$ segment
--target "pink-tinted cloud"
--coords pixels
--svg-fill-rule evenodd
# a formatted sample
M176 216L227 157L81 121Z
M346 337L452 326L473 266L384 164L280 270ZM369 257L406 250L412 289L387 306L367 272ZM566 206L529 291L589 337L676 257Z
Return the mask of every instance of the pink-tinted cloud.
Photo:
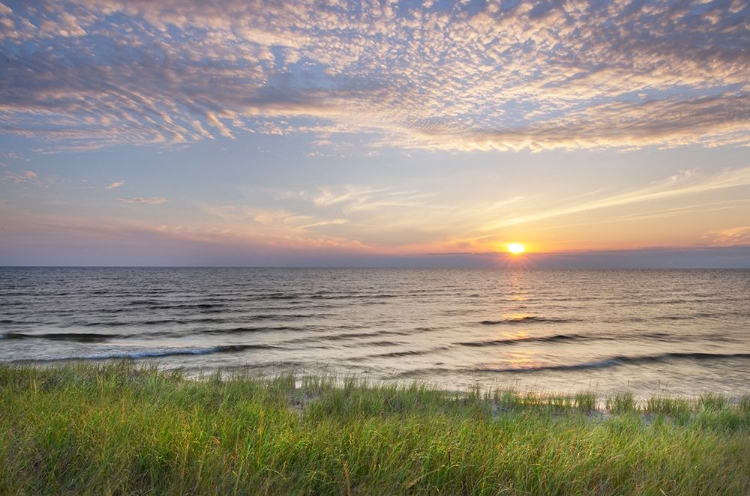
M704 237L711 245L718 246L734 246L741 245L750 246L750 226L742 226L732 228L713 231L707 233Z
M125 181L114 181L109 185L104 188L107 190L112 190L122 186L125 184Z
M147 198L141 197L135 197L133 198L120 198L120 201L125 203L132 204L140 204L157 205L167 203L168 199L161 197L151 197Z
M0 73L0 127L6 132L46 140L57 148L92 148L126 143L163 145L189 143L211 137L234 138L247 131L276 134L310 133L323 145L332 135L367 134L375 146L456 150L580 148L750 144L750 4L742 1L569 2L465 3L366 2L359 5L303 0L295 2L228 0L207 3L196 0L88 0L44 1L34 3L14 2L0 7L0 47L4 58Z
M28 181L37 180L37 173L33 171L26 171L18 173L8 171L1 175L0 176L0 181L5 181L12 182L15 184L21 184Z

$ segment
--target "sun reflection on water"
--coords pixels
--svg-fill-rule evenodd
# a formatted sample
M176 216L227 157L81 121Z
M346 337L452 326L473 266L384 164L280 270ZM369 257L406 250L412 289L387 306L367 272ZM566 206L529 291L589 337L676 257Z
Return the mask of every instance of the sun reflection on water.
M498 371L522 371L532 369L536 369L545 364L539 359L538 353L531 351L519 351L515 352L504 352L495 360L491 362L483 364L486 368Z
M529 338L529 334L527 332L523 331L518 331L520 332L512 333L503 333L503 337L509 340L524 340Z
M526 313L512 313L508 314L502 314L502 320L508 322L520 322L534 318L530 314Z
M508 353L505 355L510 355L506 360L506 367L512 369L531 369L539 367L541 363L536 353L529 351L522 352Z

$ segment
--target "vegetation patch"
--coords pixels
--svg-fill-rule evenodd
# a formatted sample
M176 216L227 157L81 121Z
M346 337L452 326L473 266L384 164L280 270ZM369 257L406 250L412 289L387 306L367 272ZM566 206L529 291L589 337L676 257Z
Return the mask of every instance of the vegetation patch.
M123 363L108 365L79 364L50 368L0 366L0 494L401 494L750 494L750 400L706 396L694 401L682 398L656 397L640 402L627 393L600 400L593 392L571 396L524 394L513 391L450 393L419 385L375 385L356 378L287 375L275 378L223 377L218 374L196 382L175 373Z

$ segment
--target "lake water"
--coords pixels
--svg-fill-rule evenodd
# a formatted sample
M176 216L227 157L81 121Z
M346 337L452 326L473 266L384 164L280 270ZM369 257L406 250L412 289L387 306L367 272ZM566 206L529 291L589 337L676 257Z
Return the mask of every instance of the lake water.
M591 389L603 394L628 389L641 396L657 393L689 395L713 392L734 396L750 393L750 270L548 270L374 269L140 268L0 268L0 363L57 363L70 360L130 359L167 368L182 368L191 374L219 369L270 374L286 371L346 371L378 380L422 381L452 390L480 386L567 393Z

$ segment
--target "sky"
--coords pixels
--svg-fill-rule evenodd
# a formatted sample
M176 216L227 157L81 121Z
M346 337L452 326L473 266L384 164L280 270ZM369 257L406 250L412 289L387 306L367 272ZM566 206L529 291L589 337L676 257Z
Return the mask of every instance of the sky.
M667 1L469 1L53 0L0 0L0 265L117 265L486 267L750 267L750 3L746 0ZM507 255L508 243L523 243L525 255Z

